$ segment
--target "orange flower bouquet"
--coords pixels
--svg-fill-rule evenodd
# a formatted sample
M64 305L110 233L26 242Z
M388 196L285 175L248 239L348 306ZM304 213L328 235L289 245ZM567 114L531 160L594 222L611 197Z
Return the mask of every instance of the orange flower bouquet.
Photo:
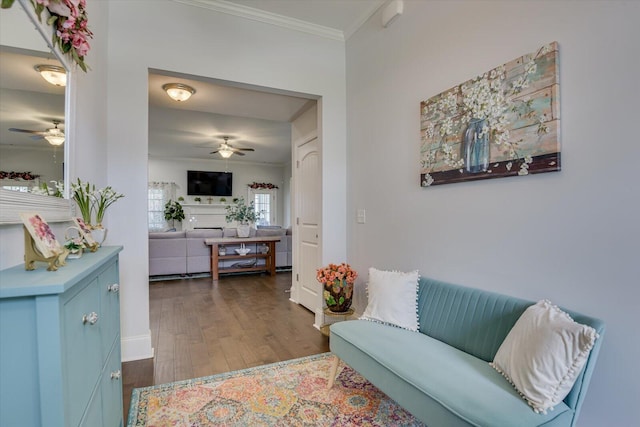
M349 264L343 263L339 264L329 264L328 266L318 269L316 277L319 282L323 285L324 289L323 295L327 306L332 312L344 312L348 311L352 303L353 291L353 286L358 275L356 271L351 268Z

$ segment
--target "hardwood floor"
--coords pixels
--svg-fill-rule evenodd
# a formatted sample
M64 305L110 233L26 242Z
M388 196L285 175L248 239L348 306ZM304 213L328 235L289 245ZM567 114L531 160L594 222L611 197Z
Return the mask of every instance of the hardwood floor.
M207 278L150 282L150 325L155 355L154 359L123 363L124 418L126 423L132 389L151 385L204 376L286 360L329 351L328 339L313 327L314 316L310 311L290 301L288 291L291 286L291 272L280 272L274 277L266 275L245 275L223 276L218 282Z

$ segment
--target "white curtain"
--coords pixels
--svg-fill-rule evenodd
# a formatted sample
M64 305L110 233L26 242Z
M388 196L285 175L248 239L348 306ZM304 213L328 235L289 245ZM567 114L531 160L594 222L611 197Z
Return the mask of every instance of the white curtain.
M149 231L162 231L168 229L169 225L164 218L164 205L170 200L175 200L176 188L176 184L172 182L149 182L148 187L148 221Z

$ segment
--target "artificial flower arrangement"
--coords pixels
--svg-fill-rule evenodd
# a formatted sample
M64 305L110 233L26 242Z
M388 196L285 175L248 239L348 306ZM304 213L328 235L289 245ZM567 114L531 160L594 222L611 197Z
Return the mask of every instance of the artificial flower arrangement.
M343 312L348 310L351 305L353 293L353 286L358 275L356 271L352 269L350 265L346 263L336 264L330 263L328 266L317 269L316 279L323 285L324 289L323 295L328 308L334 312Z
M35 194L57 197L62 198L64 195L64 181L59 181L51 180L49 185L46 183L41 183L40 186L32 187L29 191L30 193Z
M26 181L33 180L39 177L41 175L33 174L30 172L12 172L0 171L0 179L24 180Z
M278 186L275 185L271 183L263 183L253 182L252 184L248 184L249 188L254 189L278 189Z
M64 247L68 249L71 253L75 253L86 247L84 241L81 237L77 237L75 238L71 238L66 241L64 245Z
M54 28L52 39L53 44L58 46L63 53L69 55L78 65L83 71L87 72L87 66L84 61L85 57L90 50L90 46L88 40L93 37L93 33L89 29L87 23L86 0L30 0L40 21L43 12L46 8L50 15L46 23ZM1 0L1 8L10 8L13 4L15 0Z
M71 190L71 196L78 206L83 220L89 229L101 229L104 216L108 207L125 195L118 193L110 186L100 189L96 189L95 185L88 182L84 183L78 178L77 183L72 183ZM92 220L94 211L95 213L95 224Z

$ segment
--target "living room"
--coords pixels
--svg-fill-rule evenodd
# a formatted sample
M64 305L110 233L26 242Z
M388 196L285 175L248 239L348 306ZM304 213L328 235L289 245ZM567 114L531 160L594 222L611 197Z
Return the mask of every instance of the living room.
M640 393L636 362L640 357L636 331L638 291L639 198L632 167L601 165L638 157L640 150L634 133L639 69L637 51L639 7L636 1L583 2L493 1L405 1L405 11L389 28L382 28L378 11L346 40L333 40L198 7L197 2L87 1L94 38L88 61L92 70L76 76L75 145L70 167L74 176L126 192L126 197L112 207L107 220L110 231L108 243L125 246L120 256L122 343L124 361L142 359L154 355L149 334L147 222L148 144L148 69L160 69L318 96L322 142L322 252L318 265L348 260L360 273L354 304L362 309L366 304L366 269L371 266L408 271L419 268L421 275L530 299L544 298L603 319L609 328L579 422L585 426L638 424L635 401ZM560 44L560 64L563 168L561 172L423 188L419 188L419 102L553 40ZM0 230L2 268L22 263L22 227L2 226ZM366 209L366 223L356 223L356 211Z

